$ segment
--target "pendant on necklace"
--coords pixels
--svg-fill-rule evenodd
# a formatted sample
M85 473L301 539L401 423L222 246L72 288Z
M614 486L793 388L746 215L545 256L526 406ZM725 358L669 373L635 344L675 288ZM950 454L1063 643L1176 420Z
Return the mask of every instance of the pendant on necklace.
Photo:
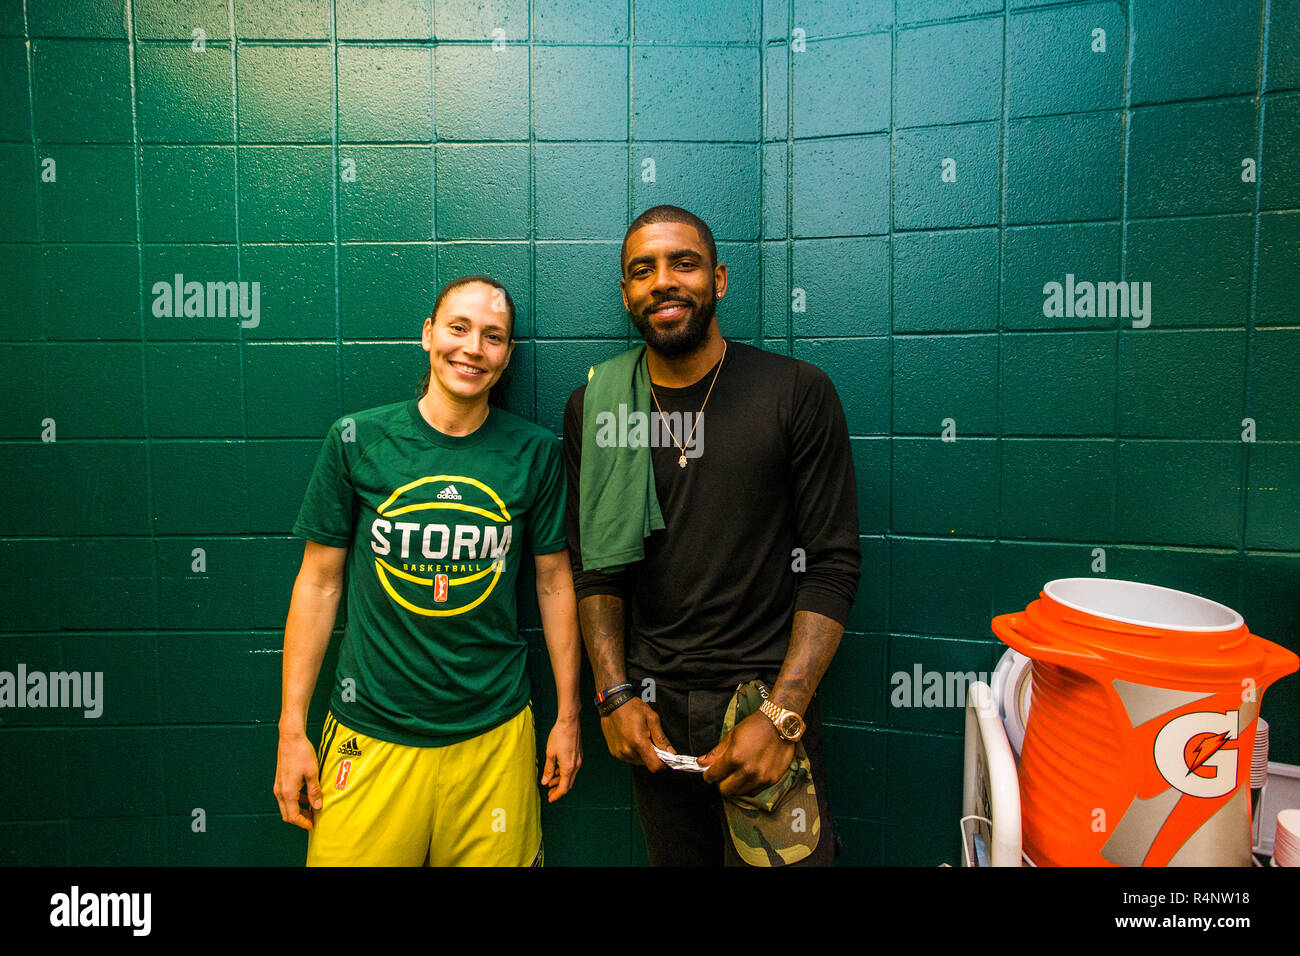
M678 458L679 467L684 468L686 467L687 461L685 454L683 454Z

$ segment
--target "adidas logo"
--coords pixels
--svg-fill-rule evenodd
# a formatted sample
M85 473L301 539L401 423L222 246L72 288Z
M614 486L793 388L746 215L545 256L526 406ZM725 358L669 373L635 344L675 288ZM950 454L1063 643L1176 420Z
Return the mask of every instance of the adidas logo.
M449 485L437 494L436 498L442 500L462 500L462 497L453 484Z
M349 740L341 744L336 752L347 756L357 757L361 756L361 751L357 745L357 738L354 736Z

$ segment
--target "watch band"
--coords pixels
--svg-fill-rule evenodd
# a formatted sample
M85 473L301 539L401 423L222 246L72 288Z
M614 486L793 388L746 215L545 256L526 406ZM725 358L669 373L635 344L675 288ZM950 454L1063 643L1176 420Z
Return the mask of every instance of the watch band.
M779 736L787 742L794 742L799 740L806 729L806 725L801 715L782 707L770 698L766 698L760 708L760 712L764 714L773 724ZM789 717L798 722L798 726L791 736L782 726L789 722Z

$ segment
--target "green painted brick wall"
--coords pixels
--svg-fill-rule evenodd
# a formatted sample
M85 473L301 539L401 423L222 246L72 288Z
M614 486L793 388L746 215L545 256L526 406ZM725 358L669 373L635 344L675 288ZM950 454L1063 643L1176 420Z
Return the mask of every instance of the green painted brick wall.
M849 631L824 686L828 771L847 863L956 863L961 711L891 707L889 675L902 670L990 670L999 655L989 617L1023 607L1049 578L1090 574L1095 548L1105 548L1107 574L1191 590L1239 608L1256 633L1300 649L1300 158L1300 1L1038 3L1033 0L688 0L13 0L0 5L0 357L4 370L0 431L6 490L0 501L0 669L103 671L104 713L11 709L0 713L0 861L8 863L298 864L306 840L278 818L271 795L283 620L302 545L287 535L323 432L338 415L408 395L423 369L416 333L440 283L470 270L498 275L521 307L510 407L558 431L563 403L591 363L625 348L631 331L617 294L617 245L630 218L652 203L682 203L710 221L732 280L719 317L726 335L815 362L834 377L853 436L865 568ZM643 863L627 772L611 759L588 711L587 760L574 793L545 814L549 863ZM154 316L153 284L173 277L260 283L260 319ZM1043 284L1078 280L1151 282L1149 328L1120 317L1045 317ZM1300 677L1265 695L1276 758L1300 763ZM554 708L535 607L523 590L542 727Z

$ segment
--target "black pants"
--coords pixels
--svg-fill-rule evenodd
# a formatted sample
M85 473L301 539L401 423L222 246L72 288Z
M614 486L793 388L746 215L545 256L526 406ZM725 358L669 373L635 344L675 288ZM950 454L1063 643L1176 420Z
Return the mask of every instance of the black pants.
M746 866L733 846L717 784L706 783L700 774L666 769L653 773L641 765L632 768L635 795L651 866ZM657 683L652 705L671 744L679 753L702 756L719 742L726 708L736 687L717 690L687 691L669 689ZM827 796L818 700L815 695L804 717L806 728L802 740L809 757L818 800L821 832L815 852L794 866L829 866L833 864L835 836ZM636 687L641 680L629 677Z

